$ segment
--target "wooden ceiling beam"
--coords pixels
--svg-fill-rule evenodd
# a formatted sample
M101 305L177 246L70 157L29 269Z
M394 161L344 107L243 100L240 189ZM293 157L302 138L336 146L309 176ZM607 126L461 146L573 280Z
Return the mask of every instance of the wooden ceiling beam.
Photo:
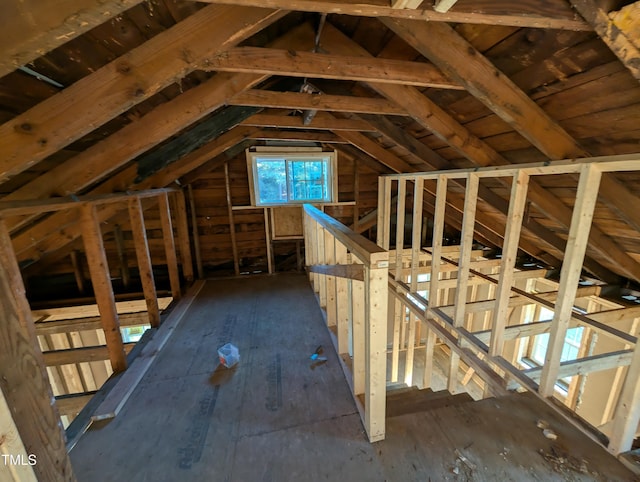
M189 90L170 101L161 105L140 119L124 127L107 138L27 183L3 198L2 201L8 201L69 195L77 193L101 180L133 159L222 106L227 98L247 88L251 88L267 77L265 75L221 73L201 85ZM314 33L310 25L305 23L293 29L270 44L279 47L293 42L303 47L313 48ZM24 226L32 219L31 217L7 219L7 225L12 231Z
M4 20L0 32L0 44L3 48L0 52L0 78L5 75L45 54L59 46L120 14L126 10L142 2L142 0L77 0L61 2L56 0L5 0L2 5L2 16Z
M415 88L408 86L368 83L377 91L404 108L418 122L476 165L480 166L499 165L507 165L511 163L483 141L475 136L445 111ZM593 247L606 259L612 260L612 265L631 278L640 279L640 265L593 225L592 232ZM557 220L566 226L570 224L571 210L549 193L531 181L529 191L529 199L540 207L549 217ZM328 24L324 28L325 35L322 42L323 48L337 54L371 56L366 50L332 26ZM597 262L595 264L588 260L584 264L592 271L605 274ZM634 265L638 265L638 274L633 274L636 270Z
M302 116L283 116L271 114L258 114L243 122L240 125L249 126L260 127L304 129L315 130L346 131L354 131L358 132L367 131L374 131L374 129L364 121L359 120L328 118L317 114L310 123L304 124Z
M293 92L279 92L253 89L241 92L228 99L227 104L230 105L303 110L309 109L326 111L362 113L384 115L397 115L402 116L406 115L406 111L387 99L379 98L318 94L313 94Z
M324 132L316 131L312 132L277 130L264 129L258 131L250 136L251 139L258 140L268 140L300 142L317 142L331 144L340 144L349 142L330 132Z
M505 75L467 41L448 25L443 23L427 23L409 20L384 18L380 20L401 38L445 72L448 77L453 78L542 152L551 159L564 159L572 157L588 157L589 155L578 143Z
M228 96L254 85L265 77L245 74L229 74L225 73L214 77L208 81L166 103L161 105L140 119L124 127L110 136L41 175L1 199L5 202L27 199L72 195L79 192L123 166L128 162L223 105ZM14 230L24 225L29 219L16 219L7 220L10 229ZM193 109L194 104L199 109Z
M636 79L640 80L640 40L637 35L640 25L640 2L636 2L623 8L620 12L607 13L593 0L570 0L571 5L595 30L599 36L632 74Z
M388 1L382 1L366 3L361 0L203 0L209 3L231 3L235 5L252 6L310 12L329 13L367 17L385 17L402 18L438 22L463 23L538 28L546 28L582 31L588 31L592 30L591 26L573 14L570 9L561 7L545 14L540 14L538 10L525 13L486 13L480 10L437 12L428 7L415 9L401 8L393 8Z
M442 23L428 23L395 19L382 19L383 23L441 69L450 77L464 85L466 89L551 159L560 159L591 156L588 152L542 109L468 42L450 27ZM640 280L640 265L594 224L591 235L591 245L614 265L619 265L629 278ZM530 197L550 218L554 217L567 227L571 221L571 210L537 183L533 181L530 186ZM617 193L608 185L608 190L601 191L602 199L617 199ZM635 209L633 204L625 207L614 201L618 210L630 212L629 218L637 217L637 213L630 214ZM432 38L439 38L439 42L433 42Z
M440 70L429 63L377 58L365 59L354 56L342 56L304 51L302 46L291 44L297 50L253 47L236 47L211 58L206 66L207 70L239 72L258 74L281 75L339 80L373 81L427 87L462 90L461 86L447 78Z
M227 50L282 17L287 12L234 6L213 5L203 9L124 55L82 79L58 94L40 103L0 127L0 182L6 180L30 167L130 108L155 94L171 83L182 78L216 53Z

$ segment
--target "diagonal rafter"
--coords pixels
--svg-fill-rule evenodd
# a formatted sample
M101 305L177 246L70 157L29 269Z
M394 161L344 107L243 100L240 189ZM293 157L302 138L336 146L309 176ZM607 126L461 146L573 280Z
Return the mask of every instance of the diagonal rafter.
M0 126L0 180L5 180L27 169L51 154L59 150L194 70L208 58L237 44L285 15L285 11L218 5L210 5L79 81L56 95L40 103L26 112ZM93 106L88 111L87 105Z
M381 21L452 78L464 85L469 92L505 121L549 158L554 160L577 157L590 157L589 153L542 109L468 42L446 24L425 23L387 18ZM640 266L610 238L594 225L591 236L591 241L595 248L613 263L630 267L625 271L630 278L640 279ZM531 199L550 217L556 217L564 226L569 226L572 211L554 198L537 183L533 182L531 186ZM601 192L602 199L623 214L623 218L632 222L637 217L632 204L621 205L618 195L620 189L628 198L630 194L622 184L615 182L611 175L605 175L608 179Z
M594 0L570 0L571 4L589 24L593 27L600 37L620 60L636 79L640 80L640 40L625 28L632 23L639 24L637 19L640 14L640 2L636 2L623 8L620 12L608 15Z
M480 139L476 137L441 108L413 87L369 83L375 90L404 107L413 118L473 163L480 166L497 165L509 165L509 161ZM592 248L605 260L610 260L612 267L632 279L640 279L640 265L594 225L591 232ZM571 210L555 197L537 184L531 183L529 199L534 203L549 217L558 221L565 226L569 225L571 218ZM352 55L371 56L366 50L333 27L327 24L323 41L323 48L334 53Z
M59 46L116 16L142 2L144 0L78 0L71 2L63 2L48 0L39 0L38 2L4 1L2 7L2 16L12 21L3 22L3 27L0 31L0 44L3 48L0 52L0 77L32 61Z
M376 159L396 173L416 172L418 170L363 134L350 132L336 132L336 134L346 139L353 145L367 154ZM477 225L476 229L481 232L484 238L490 240L491 244L500 245L504 230L504 226L497 226L494 219L479 211L476 216ZM551 246L555 253L555 258L551 259L543 253L539 245L521 239L522 250L537 258L550 262L557 261L563 252ZM464 210L464 200L458 193L448 193L447 204L461 216ZM425 182L425 189L431 196L435 195L435 186ZM507 204L503 199L500 204ZM494 202L493 193L489 191ZM505 210L509 207L500 206Z
M123 128L111 136L28 183L23 187L4 197L3 201L49 197L53 195L66 195L78 193L101 180L147 150L222 106L227 98L265 79L264 75L221 73L203 84L182 94L169 102L158 107L139 120ZM15 238L16 249L21 252L54 233L65 232L63 227L70 223L59 215L57 219L48 218L25 231ZM277 47L294 42L302 46L312 47L314 32L307 23L290 31L270 44ZM66 238L62 235L58 237L56 242L47 241L49 248L41 248L37 253L32 250L31 259L38 259L50 249L58 249ZM31 218L13 218L6 220L14 228L19 227ZM128 184L115 183L114 190L128 189Z

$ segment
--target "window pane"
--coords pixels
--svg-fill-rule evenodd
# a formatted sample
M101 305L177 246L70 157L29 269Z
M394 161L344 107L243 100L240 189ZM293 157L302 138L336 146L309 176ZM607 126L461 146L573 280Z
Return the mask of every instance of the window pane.
M287 202L286 177L286 164L284 160L270 160L258 159L256 163L260 203L282 203Z
M547 347L549 339L549 334L543 334L537 336L534 343L534 347L532 351L532 359L541 365L544 364Z
M327 163L323 160L293 160L288 162L289 172L289 198L294 201L317 200L328 200L327 177Z

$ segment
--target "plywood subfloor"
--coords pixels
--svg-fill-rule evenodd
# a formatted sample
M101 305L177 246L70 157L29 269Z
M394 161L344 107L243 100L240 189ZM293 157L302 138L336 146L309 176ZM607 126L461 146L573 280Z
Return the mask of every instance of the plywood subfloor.
M613 458L552 418L537 401L527 397L517 396L389 418L386 441L371 445L367 442L362 425L315 300L304 275L290 274L207 282L185 317L117 418L107 424L91 426L70 454L80 482L123 481L334 481L546 480L633 480L631 475ZM550 443L534 424L539 416L546 417L559 435L555 454L571 448L578 459L587 458L589 474L570 468L565 471L542 455L553 454ZM231 371L218 366L216 348L229 341L240 347L240 364ZM316 365L308 359L318 345L324 346L327 363ZM461 461L455 449L468 461Z

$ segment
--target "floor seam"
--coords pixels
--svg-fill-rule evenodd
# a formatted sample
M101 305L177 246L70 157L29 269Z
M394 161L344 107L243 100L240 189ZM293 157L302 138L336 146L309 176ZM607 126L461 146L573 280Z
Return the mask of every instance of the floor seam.
M322 419L298 423L292 425L271 430L267 430L251 434L246 434L238 436L238 442L243 439L266 435L301 427L312 425L318 423L322 423L336 420L358 414L357 410L349 413L334 416Z

